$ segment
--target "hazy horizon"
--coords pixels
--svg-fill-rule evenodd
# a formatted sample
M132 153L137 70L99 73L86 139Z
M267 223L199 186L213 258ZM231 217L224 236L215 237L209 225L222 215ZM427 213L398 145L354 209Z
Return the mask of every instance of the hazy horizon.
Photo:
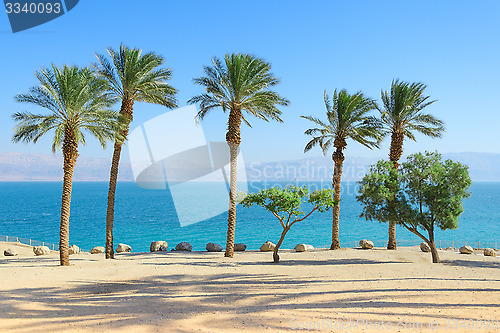
M304 158L262 162L245 160L247 180L252 181L257 181L261 180L270 181L284 180L289 181L316 181L331 180L332 168L332 161L330 157L318 155ZM62 156L50 154L32 153L0 153L0 181L60 181L62 177ZM469 172L473 181L500 181L500 154L490 153L446 153L442 155L446 159L451 158L469 166ZM74 177L74 181L108 181L111 158L92 158L80 156L76 165ZM380 158L357 156L346 156L344 163L342 179L346 181L356 181L362 178L372 164L385 157ZM134 177L130 161L123 159L119 171L119 181L133 181ZM185 165L179 165L180 170L184 169ZM407 155L406 153L400 161L404 161ZM208 181L214 181L210 178L203 178Z

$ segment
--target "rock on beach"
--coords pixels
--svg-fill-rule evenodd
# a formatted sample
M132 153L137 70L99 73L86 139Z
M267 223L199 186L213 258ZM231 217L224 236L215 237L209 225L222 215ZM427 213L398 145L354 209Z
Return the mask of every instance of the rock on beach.
M152 242L150 246L150 252L165 251L169 250L168 249L168 243L165 241L154 241L156 242Z

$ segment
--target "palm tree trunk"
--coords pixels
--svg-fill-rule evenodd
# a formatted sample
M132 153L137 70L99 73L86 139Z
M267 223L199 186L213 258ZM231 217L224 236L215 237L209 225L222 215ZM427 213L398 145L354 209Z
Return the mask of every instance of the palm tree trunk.
M332 154L332 158L334 162L333 184L332 184L334 191L334 199L338 202L340 201L341 193L341 180L342 170L344 158L341 147L337 147L337 150ZM338 204L333 207L332 233L332 243L330 249L335 250L340 249L339 232L339 227L340 205Z
M399 166L398 162L402 155L403 151L404 134L400 131L393 130L391 137L391 142L389 158L393 163L393 167L397 170ZM396 250L397 246L396 235L396 221L389 221L389 232L388 230L389 237L387 249L392 250Z
M289 227L286 228L285 227L281 235L280 239L276 245L273 254L273 262L275 263L279 263L280 259L278 253L279 249L283 242L287 232L289 231Z
M78 155L77 144L73 132L66 130L65 137L63 143L63 152L64 162L63 169L64 173L63 180L63 189L61 205L60 237L59 247L60 255L60 266L69 266L69 228L70 210L72 190L72 182L74 169Z
M105 255L106 259L114 259L113 238L114 208L118 172L122 146L123 142L115 142L110 174L107 206L106 227L106 246ZM132 121L132 113L134 101L124 100L123 99L119 115L124 116L124 121L126 121L126 127L123 131L123 136L126 140L128 134L130 122Z
M242 115L239 107L236 106L231 109L228 124L228 131L226 135L226 140L228 144L230 152L230 187L229 200L228 223L225 257L234 257L235 226L236 220L236 207L237 177L237 160L238 148L241 141L240 133L241 119Z
M404 133L403 133L399 131L393 130L391 137L390 153L389 156L391 163L392 161L395 169L399 168L399 164L398 162L402 155L403 151Z
M106 222L106 248L105 255L106 259L114 259L113 238L114 209L115 199L115 195L116 189L119 164L121 154L122 144L115 142L111 168L108 195L108 200Z
M228 143L230 151L230 185L229 202L228 221L228 225L226 246L225 257L233 257L234 253L235 228L236 214L236 205L237 179L237 158L238 146L232 143Z

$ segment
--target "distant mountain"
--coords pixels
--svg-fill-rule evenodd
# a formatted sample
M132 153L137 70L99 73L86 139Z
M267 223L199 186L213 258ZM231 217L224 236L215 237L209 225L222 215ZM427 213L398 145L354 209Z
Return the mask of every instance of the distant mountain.
M469 172L470 176L473 181L500 181L500 154L486 153L480 153L468 152L466 153L451 153L443 154L443 158L451 159L457 161L461 163L469 166Z
M311 181L330 181L332 177L332 161L330 157L319 157L273 162L251 162L246 165L247 178L251 181L290 181L294 180ZM9 153L0 153L0 181L62 181L62 157L58 155ZM453 159L469 166L470 175L473 181L500 181L500 154L482 153L449 153L443 154L444 158ZM109 177L110 160L102 158L92 158L80 156L75 169L74 181L107 181ZM356 181L362 178L372 164L376 163L377 158L352 157L348 156L345 160L342 177L343 181ZM119 181L133 181L133 174L129 161L122 161L120 165Z
M0 181L62 181L63 173L62 167L63 161L61 154L48 155L44 154L2 153L0 153ZM75 167L74 181L105 181L109 179L109 173L111 162L110 160L101 158L92 158L80 156ZM133 180L132 171L129 164L125 163L120 165L119 176L119 180Z

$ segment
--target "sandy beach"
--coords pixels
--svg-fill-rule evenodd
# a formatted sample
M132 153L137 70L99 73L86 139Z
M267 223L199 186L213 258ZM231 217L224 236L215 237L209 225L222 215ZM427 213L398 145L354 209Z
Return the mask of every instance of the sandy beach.
M494 320L500 320L500 258L458 254L450 251L440 251L442 264L432 264L430 254L421 252L417 247L403 248L393 251L376 248L372 250L346 249L331 251L323 249L300 253L285 250L281 253L282 263L272 264L272 254L253 251L237 253L233 259L224 258L222 253L194 252L190 253L168 252L118 254L116 260L106 261L103 255L80 254L71 256L71 267L60 267L57 252L39 258L32 255L31 247L0 242L1 254L5 248L17 248L18 257L0 257L0 331L5 332L104 332L291 332L299 330L318 332L500 332L500 328L494 329ZM491 320L491 327L486 329L484 320Z

